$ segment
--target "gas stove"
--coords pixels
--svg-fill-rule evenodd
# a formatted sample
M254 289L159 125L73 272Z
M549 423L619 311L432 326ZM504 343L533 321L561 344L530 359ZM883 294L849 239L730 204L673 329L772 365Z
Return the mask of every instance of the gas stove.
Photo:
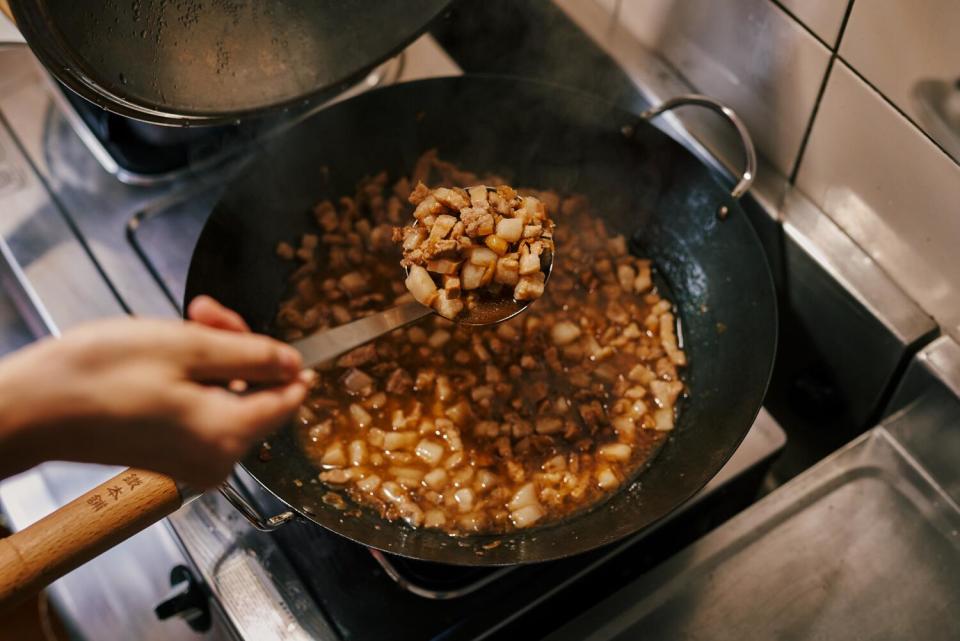
M785 186L774 174L761 172L756 194L744 204L767 248L787 313L782 330L786 341L766 405L736 455L701 493L663 523L607 548L555 562L507 568L458 568L417 562L372 551L307 523L292 522L272 532L262 531L217 493L207 494L158 524L61 579L50 588L51 598L79 639L252 639L424 639L537 638L587 610L750 505L756 499L873 424L911 354L937 331L931 320L885 278L849 256L857 250L804 203L794 204L789 220L779 219ZM50 80L25 47L0 47L0 281L17 310L16 340L1 343L12 348L34 336L58 333L86 320L121 314L178 317L192 247L224 184L240 171L261 138L310 114L293 112L254 126L239 124L209 134L157 140L167 132L143 131L71 98ZM588 34L603 31L579 3L557 1L540 8L553 33L564 28L578 55L597 62L590 77L551 77L619 98L639 109L688 88L656 59L597 46ZM531 69L533 55L514 62L493 56L493 67L475 67L477 43L461 34L456 20L448 19L339 100L377 85L439 75L518 69L540 76L559 73L557 66ZM51 462L0 485L0 501L13 526L18 530L115 472L113 468ZM831 304L830 326L864 344L861 358L841 363L807 348L824 337L806 329L803 319L821 313L824 299ZM282 507L239 469L233 483L251 515L271 516ZM702 143L671 116L662 125L706 162L713 162Z

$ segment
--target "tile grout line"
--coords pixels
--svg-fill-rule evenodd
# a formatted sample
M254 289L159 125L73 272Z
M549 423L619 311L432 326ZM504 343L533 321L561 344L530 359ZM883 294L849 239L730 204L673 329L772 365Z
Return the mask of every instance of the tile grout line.
M832 51L834 49L824 40L810 27L794 13L792 11L782 4L781 0L770 0L770 2L782 11L810 35L816 39L820 43Z
M815 103L801 141L796 160L788 178L788 182L791 186L795 185L797 177L822 101L830 77L833 71L843 37L856 0L850 0L842 20L837 38L835 47L830 49L831 53L817 96Z

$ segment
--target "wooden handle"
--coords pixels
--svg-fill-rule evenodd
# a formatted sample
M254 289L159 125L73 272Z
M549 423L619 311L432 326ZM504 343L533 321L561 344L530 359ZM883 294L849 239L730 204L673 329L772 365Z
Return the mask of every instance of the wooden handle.
M0 0L0 11L8 17L10 21L15 23L12 12L9 5L8 0Z
M162 474L130 468L21 531L0 541L0 614L25 598L35 594L49 583L177 510L182 505L182 497L174 480Z

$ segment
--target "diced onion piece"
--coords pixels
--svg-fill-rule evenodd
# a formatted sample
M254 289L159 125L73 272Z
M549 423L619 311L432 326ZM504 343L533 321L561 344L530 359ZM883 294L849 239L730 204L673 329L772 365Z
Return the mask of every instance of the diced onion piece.
M656 399L657 405L662 408L670 408L674 406L676 400L683 388L683 384L679 381L670 381L654 380L649 383L650 390Z
M434 216L443 208L432 194L425 197L416 207L413 216L422 222L423 222L425 218Z
M646 415L648 409L646 404L642 400L638 399L633 401L629 407L628 411L631 417L637 419L641 418L645 413Z
M454 319L464 310L464 303L457 298L451 297L448 290L444 289L439 291L438 295L433 304L434 309L442 316L449 319Z
M430 470L423 478L423 482L432 489L436 490L440 490L446 485L448 477L447 472L441 468Z
M542 296L544 291L545 276L542 271L529 276L522 276L519 281L514 290L514 298L519 301L526 300L534 300Z
M516 510L529 505L536 505L538 502L535 484L531 482L520 487L507 505L507 508L512 511Z
M485 491L492 488L497 484L498 478L494 473L487 469L480 469L476 474L474 485L475 489L479 491Z
M562 346L569 344L581 336L581 330L579 326L569 321L562 321L555 324L551 329L551 338L555 345Z
M367 427L373 420L370 414L359 404L354 403L349 406L349 412L351 417L357 426L361 428Z
M655 429L659 431L671 431L674 427L674 416L672 408L661 408L654 411L653 416L655 423Z
M605 465L598 468L596 474L597 483L600 488L606 490L614 489L619 483L619 479L614 471L608 466Z
M504 255L508 251L509 247L508 241L496 235L489 235L483 240L486 246L500 256Z
M418 435L416 431L404 431L402 432L387 432L384 436L384 444L383 449L388 451L409 449L414 447L417 441Z
M520 528L527 528L534 524L545 515L544 509L538 504L530 504L512 511L510 517L515 527Z
M470 252L469 263L478 266L487 267L495 265L497 258L497 254L488 248L484 247L475 247Z
M466 291L478 289L482 286L484 277L486 272L486 267L470 262L463 266L460 274L461 284L461 288Z
M435 385L436 398L440 401L446 401L453 397L453 389L449 379L447 376L438 376Z
M528 251L522 251L519 262L519 273L522 275L528 275L538 273L541 269L541 262L539 256Z
M402 502L397 506L401 516L407 523L413 527L419 527L422 523L424 518L424 514L417 504L410 500L407 500Z
M454 498L458 506L458 510L462 513L470 512L473 508L474 500L474 494L472 490L468 488L464 488L457 490L454 494Z
M421 226L416 226L418 227L408 228L405 232L402 245L404 251L411 251L417 248L426 238L427 234L425 229Z
M617 257L626 256L628 249L625 237L622 234L618 234L608 239L608 249L613 256Z
M444 329L436 329L430 336L427 341L430 346L435 349L439 349L449 341L451 337L451 333Z
M320 473L319 476L320 480L326 483L341 484L345 484L351 479L351 475L349 474L349 470L339 469L332 469Z
M636 277L636 273L633 267L629 265L620 265L617 269L617 278L622 289L626 292L633 292L634 284Z
M546 218L546 209L544 203L536 197L530 196L524 196L522 203L523 209L526 213L528 219L533 220L541 220Z
M519 270L519 262L514 253L500 258L497 263L494 277L494 281L508 286L515 286L518 282L520 277Z
M656 374L649 368L642 364L638 364L631 369L627 376L630 381L646 384L651 382L656 378Z
M640 267L639 271L633 283L633 288L635 292L639 294L644 292L652 287L651 269L648 263L643 263Z
M446 524L446 518L443 512L438 509L432 509L427 511L426 511L423 523L425 527L439 528Z
M346 463L347 459L342 444L338 441L336 441L327 447L321 459L321 464L326 467L343 467Z
M422 439L417 445L415 449L415 454L427 464L431 466L438 465L444 454L444 449L443 445L429 439Z
M554 416L541 416L536 419L536 425L535 429L538 434L555 434L563 431L564 425L562 419Z
M623 439L631 440L634 438L636 431L636 424L633 418L626 416L619 416L612 419L611 423L618 435Z
M355 482L356 487L363 492L370 493L374 491L379 487L381 480L378 475L373 474L365 477Z
M469 403L464 399L445 410L445 415L452 421L458 425L464 426L473 415Z
M472 206L484 206L488 202L486 185L478 185L468 188L467 190Z
M348 446L348 453L350 465L355 467L365 464L367 457L367 446L365 442L360 440L353 440Z
M613 461L628 461L631 455L632 449L630 445L622 443L608 443L598 448L597 452L598 456L606 460Z
M372 428L367 431L367 439L368 443L376 447L381 448L383 447L385 435L384 431L378 428Z
M518 242L523 235L524 220L521 218L503 218L497 223L496 230L496 235L509 243Z
M523 231L523 238L535 239L542 237L543 229L541 225L537 224L538 225L525 225Z
M380 487L380 493L382 497L389 502L396 503L407 499L407 493L398 483L391 481L386 481Z
M407 288L418 302L429 307L437 295L437 288L435 284L426 269L418 265L411 266L405 282Z
M643 398L646 394L646 389L640 386L635 386L627 389L624 393L624 397L631 399L638 399Z
M548 473L561 472L566 469L566 458L562 455L556 455L543 463L542 467L543 471Z
M392 466L387 470L395 479L399 483L406 488L418 487L425 473L419 468L398 466Z

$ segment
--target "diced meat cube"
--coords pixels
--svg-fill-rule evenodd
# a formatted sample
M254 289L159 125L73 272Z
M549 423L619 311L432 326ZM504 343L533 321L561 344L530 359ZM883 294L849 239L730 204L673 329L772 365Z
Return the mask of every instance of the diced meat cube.
M528 300L534 300L542 296L544 291L545 276L542 271L535 274L522 276L515 288L514 293L514 298L519 301Z

